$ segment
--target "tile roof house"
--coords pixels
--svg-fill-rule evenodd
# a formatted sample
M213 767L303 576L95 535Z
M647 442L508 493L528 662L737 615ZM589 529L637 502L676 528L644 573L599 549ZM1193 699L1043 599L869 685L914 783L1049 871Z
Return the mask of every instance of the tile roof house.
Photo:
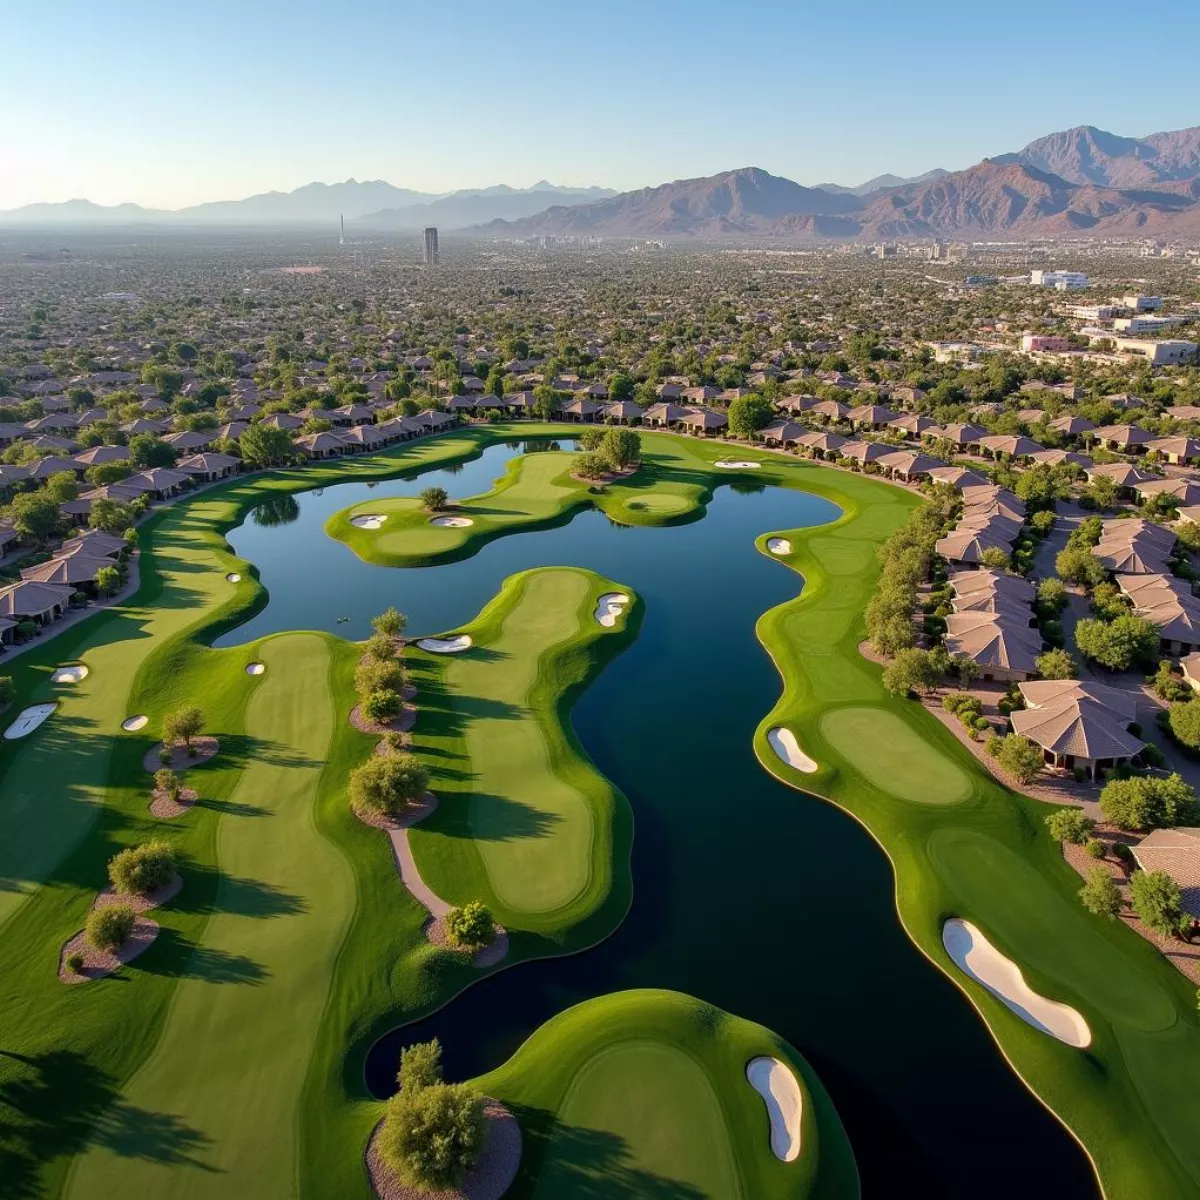
M1162 871L1169 875L1179 887L1182 894L1181 909L1194 920L1200 920L1200 827L1181 827L1156 829L1131 848L1138 865L1144 872Z

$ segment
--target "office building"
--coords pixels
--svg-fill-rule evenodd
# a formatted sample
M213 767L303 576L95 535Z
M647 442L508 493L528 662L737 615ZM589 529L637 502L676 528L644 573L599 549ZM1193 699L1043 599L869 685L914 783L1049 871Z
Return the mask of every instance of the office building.
M439 260L439 236L437 227L425 227L424 232L424 263L428 266L438 265Z
M1052 288L1062 291L1086 289L1090 284L1089 277L1084 273L1080 272L1035 270L1031 272L1030 283L1034 286Z

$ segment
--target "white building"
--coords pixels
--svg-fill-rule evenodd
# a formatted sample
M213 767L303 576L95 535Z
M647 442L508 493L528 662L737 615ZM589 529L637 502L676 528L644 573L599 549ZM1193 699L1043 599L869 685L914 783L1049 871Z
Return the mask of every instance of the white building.
M1052 288L1062 291L1085 289L1090 286L1090 279L1085 273L1079 272L1032 270L1029 282L1034 286Z
M1125 337L1117 337L1113 339L1117 351L1124 353L1146 357L1152 365L1170 365L1194 362L1197 352L1197 343L1178 339L1172 339L1157 341Z
M1130 334L1151 333L1157 333L1182 323L1181 319L1177 317L1155 316L1137 316L1117 319L1113 322L1113 326L1116 331Z
M1064 306L1063 311L1065 315L1077 319L1087 321L1107 321L1124 315L1127 311L1125 307L1112 304L1106 305L1069 304Z
M1139 295L1126 295L1121 299L1124 306L1131 309L1135 312L1143 312L1156 311L1162 308L1163 302L1162 297Z

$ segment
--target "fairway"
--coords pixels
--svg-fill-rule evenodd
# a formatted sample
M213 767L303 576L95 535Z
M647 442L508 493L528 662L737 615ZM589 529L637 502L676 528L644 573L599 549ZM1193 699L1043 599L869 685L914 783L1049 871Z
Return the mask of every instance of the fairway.
M892 795L918 804L945 805L959 802L971 795L972 785L967 773L925 741L900 717L881 708L847 707L828 712L820 721L820 729L830 743L874 785Z
M312 1045L331 982L334 960L355 905L355 881L345 857L314 827L313 804L335 717L329 686L330 655L324 637L294 633L267 640L260 654L268 669L246 707L246 731L259 745L238 781L233 799L247 809L221 820L217 848L222 877L212 915L187 976L178 983L164 1030L153 1054L122 1092L125 1103L147 1114L141 1128L135 1123L120 1147L94 1145L76 1160L67 1192L72 1196L283 1197L294 1195L298 1103ZM155 1145L163 1125L186 1133L191 1153L161 1155Z
M744 1195L719 1101L703 1068L683 1051L664 1043L638 1040L612 1045L593 1056L578 1072L558 1112L558 1122L547 1152L548 1162L534 1194L541 1200L579 1194L586 1179L589 1196L628 1197L631 1180L639 1180L648 1193L658 1183L665 1190L672 1188L718 1200L733 1200Z

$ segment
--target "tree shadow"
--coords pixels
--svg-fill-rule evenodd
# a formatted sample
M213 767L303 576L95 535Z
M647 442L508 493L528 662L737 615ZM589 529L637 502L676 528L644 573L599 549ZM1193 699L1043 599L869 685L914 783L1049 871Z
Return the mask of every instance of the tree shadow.
M176 1117L137 1108L122 1100L113 1077L76 1052L57 1049L30 1056L0 1050L0 1196L14 1200L33 1200L46 1194L41 1172L51 1162L74 1155L89 1142L108 1148L121 1155L170 1164L185 1164L213 1170L194 1156L208 1144L208 1138Z
M494 794L473 793L469 798L473 804L460 803L446 809L454 817L437 823L437 832L454 837L466 837L478 841L507 842L540 837L550 834L562 818L556 814L542 811L513 798Z
M230 876L211 866L196 864L189 866L189 874L199 886L185 889L173 903L173 907L185 912L210 914L219 912L239 916L264 918L299 914L307 911L308 905L304 898L270 883L246 877Z
M138 961L146 973L181 979L195 979L217 984L259 985L266 981L270 973L263 965L248 957L213 947L203 946L186 938L177 931L164 926L156 940L157 954L148 954Z

